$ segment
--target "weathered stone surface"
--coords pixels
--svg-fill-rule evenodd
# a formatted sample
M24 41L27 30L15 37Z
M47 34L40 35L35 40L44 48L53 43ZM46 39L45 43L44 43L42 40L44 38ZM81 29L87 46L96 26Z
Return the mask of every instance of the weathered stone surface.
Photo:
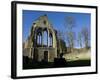
M57 57L57 41L55 31L53 28L52 24L50 23L47 16L45 14L44 16L40 16L36 21L35 20L30 31L30 34L27 39L23 46L23 56L27 56L32 59L39 61L46 60L44 61L52 62L55 60L53 59ZM47 33L47 45L45 45L43 44L43 40L45 36L43 36L44 31L48 32ZM37 43L38 37L39 35L39 43ZM49 44L51 43L51 47ZM51 37L49 36L52 35ZM51 38L51 42L50 41Z

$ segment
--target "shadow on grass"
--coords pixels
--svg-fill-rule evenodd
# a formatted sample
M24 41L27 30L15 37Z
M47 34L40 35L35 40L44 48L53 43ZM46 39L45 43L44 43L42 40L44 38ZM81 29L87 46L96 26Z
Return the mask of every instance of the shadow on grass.
M44 61L38 62L34 60L31 60L27 58L23 60L23 69L36 69L49 68L53 68L66 67L75 67L86 66L90 66L91 65L91 61L89 60L83 60L71 61L65 62L67 61L63 58L56 58L55 57L54 62L48 62Z

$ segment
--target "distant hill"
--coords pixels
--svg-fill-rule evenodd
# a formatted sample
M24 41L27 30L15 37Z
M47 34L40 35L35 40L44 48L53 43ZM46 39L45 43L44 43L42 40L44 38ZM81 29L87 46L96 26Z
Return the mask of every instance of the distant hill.
M73 51L71 52L71 48L67 47L66 52L67 53L72 53L75 52L73 53L82 52L86 52L92 48L86 48L88 49L84 48L73 48Z
M84 48L78 49L79 48L75 48L74 47L73 52L66 54L65 53L63 57L68 61L83 60L90 60L91 56L91 49L89 47L88 49Z

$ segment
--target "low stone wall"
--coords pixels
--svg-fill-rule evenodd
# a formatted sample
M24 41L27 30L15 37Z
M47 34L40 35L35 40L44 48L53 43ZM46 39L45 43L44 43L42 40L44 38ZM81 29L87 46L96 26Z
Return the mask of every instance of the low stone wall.
M23 56L28 56L29 58L30 48L26 48L24 49L23 50Z
M48 57L48 60L46 61L53 62L55 57L56 58L57 57L57 53L55 48L41 48L41 47L40 48L37 48L37 50L38 52L36 54L38 54L38 61L41 61L44 60L44 57L45 56L44 54L46 50L48 52L47 58ZM34 51L33 52L34 52ZM33 53L34 54L34 53ZM34 58L34 57L33 58Z
M48 47L50 48L44 47L40 47L36 48L31 48L33 49L28 48L24 49L23 52L23 56L27 56L29 58L33 59L37 59L37 61L41 61L46 59L43 58L47 58L48 63L49 62L53 62L55 57L56 59L57 57L57 49L56 48L52 48ZM47 54L46 57L44 54L46 50ZM34 55L35 55L35 56L34 57Z

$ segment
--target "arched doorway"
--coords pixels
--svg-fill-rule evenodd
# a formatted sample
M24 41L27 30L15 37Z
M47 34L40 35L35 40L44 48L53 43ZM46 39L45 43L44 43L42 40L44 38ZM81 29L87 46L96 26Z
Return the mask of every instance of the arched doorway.
M44 61L47 61L48 63L48 51L44 51Z

